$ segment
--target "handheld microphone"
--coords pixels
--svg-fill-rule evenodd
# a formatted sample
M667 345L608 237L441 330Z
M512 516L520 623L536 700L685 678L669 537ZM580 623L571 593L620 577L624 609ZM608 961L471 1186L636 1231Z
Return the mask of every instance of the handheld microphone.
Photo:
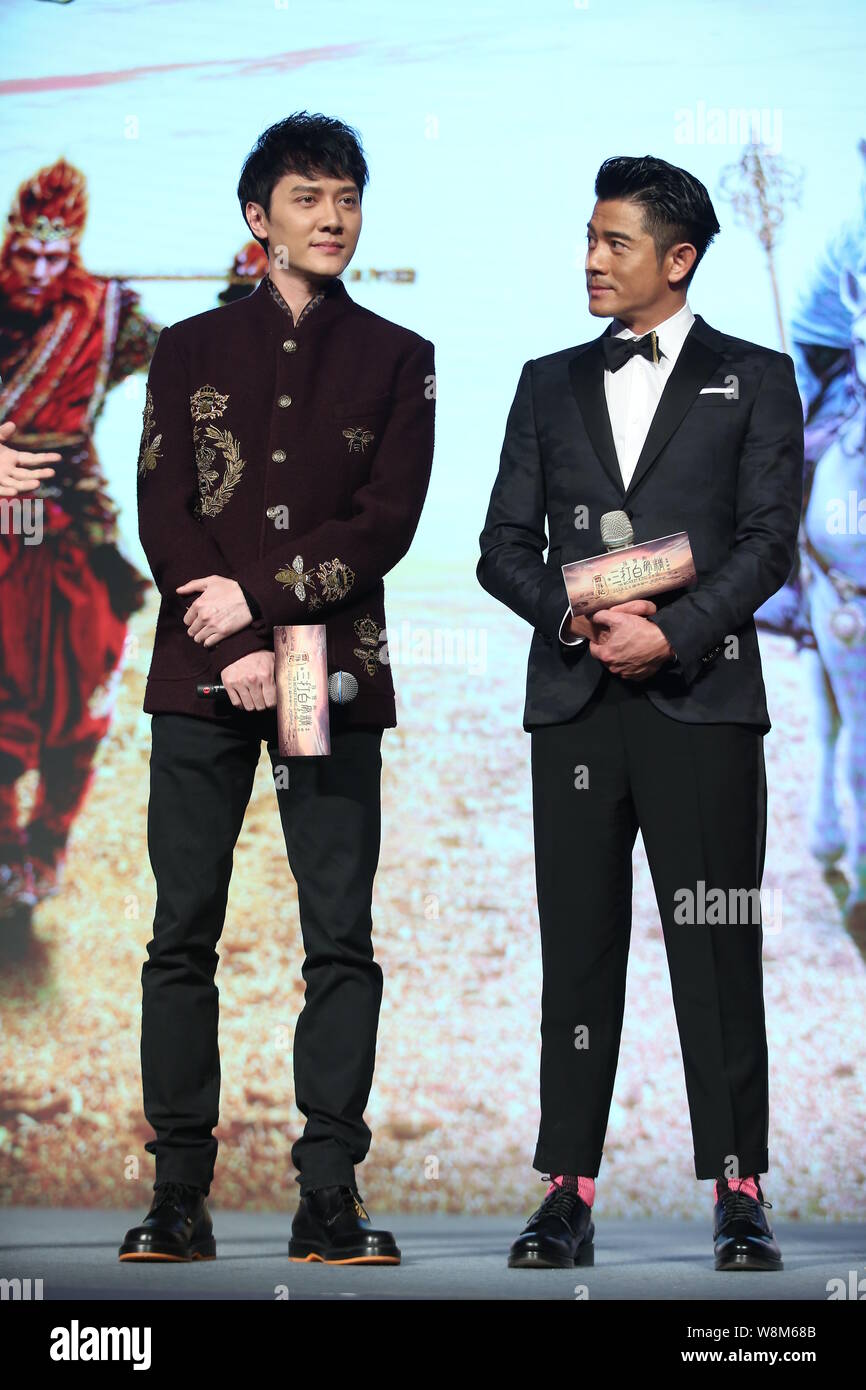
M621 510L615 510L602 515L600 522L600 529L601 539L608 552L626 548L634 544L634 530L630 519L627 513Z
M590 617L604 607L637 599L647 599L694 583L697 575L687 531L681 531L635 544L634 531L628 513L621 509L601 515L600 532L605 551L597 555L564 564L561 568L572 615Z
M357 696L359 687L356 677L350 672L337 671L330 676L328 681L329 697L334 704L347 704ZM227 695L226 687L220 683L198 683L196 689L197 697L214 699Z
M357 696L359 688L357 678L350 672L336 671L329 678L328 686L330 700L336 704L347 704Z

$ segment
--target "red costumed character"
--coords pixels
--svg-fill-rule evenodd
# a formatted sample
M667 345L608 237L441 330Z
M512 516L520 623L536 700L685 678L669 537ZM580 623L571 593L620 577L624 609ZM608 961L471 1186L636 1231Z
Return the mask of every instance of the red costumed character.
M147 369L160 329L138 311L138 296L119 281L90 275L80 262L78 246L86 220L87 196L84 175L62 159L20 185L0 252L0 421L15 421L15 448L58 451L53 476L15 502L19 517L42 515L39 527L11 524L12 503L0 499L0 917L13 915L57 890L68 835L90 785L94 755L111 722L129 616L143 606L151 584L119 549L117 518L93 443L93 431L109 388L131 373ZM28 826L18 826L16 780L34 767L41 774Z

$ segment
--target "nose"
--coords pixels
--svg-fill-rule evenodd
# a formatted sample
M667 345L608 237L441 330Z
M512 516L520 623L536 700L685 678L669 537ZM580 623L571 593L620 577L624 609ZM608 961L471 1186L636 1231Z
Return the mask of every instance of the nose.
M335 204L332 203L327 210L320 225L321 230L338 232L342 230L342 217L340 211Z

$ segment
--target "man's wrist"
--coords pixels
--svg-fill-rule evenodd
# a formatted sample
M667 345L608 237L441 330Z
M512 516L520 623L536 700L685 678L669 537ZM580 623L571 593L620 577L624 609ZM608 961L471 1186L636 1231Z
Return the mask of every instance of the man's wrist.
M262 617L262 611L258 602L252 594L237 580L236 580L243 595L251 614L253 621Z
M561 644L571 647L576 647L586 642L586 637L573 632L571 628L572 613L569 605L562 619L559 630L558 637ZM572 637L574 640L567 640L567 637Z

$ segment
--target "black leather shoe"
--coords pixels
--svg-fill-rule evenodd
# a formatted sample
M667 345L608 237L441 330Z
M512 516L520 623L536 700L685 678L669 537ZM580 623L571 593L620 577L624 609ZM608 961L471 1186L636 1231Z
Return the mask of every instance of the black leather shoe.
M716 1270L783 1270L781 1252L763 1211L764 1207L772 1207L771 1203L765 1202L760 1183L756 1182L759 1199L728 1186L727 1180L719 1179L719 1197L715 1205L713 1234Z
M130 1229L118 1251L120 1261L135 1260L189 1261L216 1258L216 1249L206 1195L202 1189L177 1182L167 1182L156 1185L154 1200L144 1222Z
M562 1186L547 1195L541 1205L529 1219L526 1226L511 1247L508 1259L508 1268L565 1268L594 1265L594 1226L591 1209L580 1196L576 1186L567 1186L567 1177Z
M391 1232L372 1228L357 1189L346 1186L327 1186L302 1194L292 1225L292 1235L287 1249L291 1261L317 1261L336 1264L372 1263L379 1264L401 1264L401 1253Z

